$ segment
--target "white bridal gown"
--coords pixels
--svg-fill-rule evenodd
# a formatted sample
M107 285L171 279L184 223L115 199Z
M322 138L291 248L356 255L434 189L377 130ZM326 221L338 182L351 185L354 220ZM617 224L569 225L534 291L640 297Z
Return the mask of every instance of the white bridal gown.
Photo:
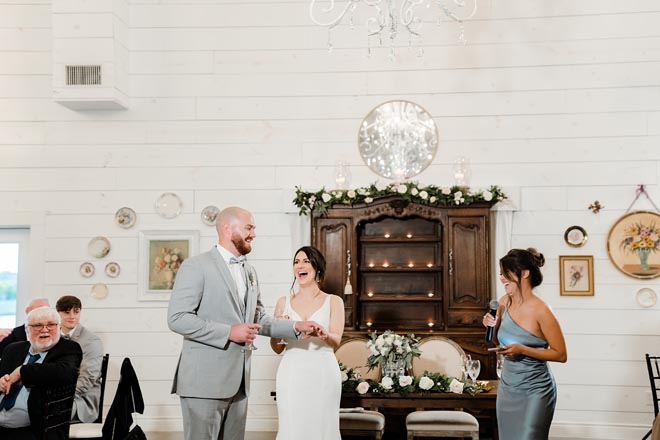
M295 340L289 339L277 373L276 389L279 425L277 440L341 440L339 428L339 412L341 393L341 374L332 347L320 338L313 337L307 339ZM324 303L309 319L315 321L327 329L330 324L330 295L328 295ZM289 315L294 321L303 319L291 308L289 295L287 296L284 314Z

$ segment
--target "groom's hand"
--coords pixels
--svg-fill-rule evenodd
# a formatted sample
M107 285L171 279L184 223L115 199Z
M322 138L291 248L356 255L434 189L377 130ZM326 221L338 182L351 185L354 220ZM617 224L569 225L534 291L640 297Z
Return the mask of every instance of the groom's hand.
M294 323L294 329L303 334L302 338L306 339L310 337L315 336L325 339L327 338L327 334L324 328L319 324L313 321L298 321Z
M253 342L255 339L261 326L260 324L252 323L245 323L232 326L230 330L229 340L236 343L244 343Z

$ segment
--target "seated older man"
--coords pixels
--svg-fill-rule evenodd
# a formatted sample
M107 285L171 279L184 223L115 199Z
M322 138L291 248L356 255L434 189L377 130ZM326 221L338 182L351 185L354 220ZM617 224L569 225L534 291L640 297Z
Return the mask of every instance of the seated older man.
M21 341L27 341L27 334L25 325L19 325L12 330L10 329L4 329L0 330L0 335L4 335L0 339L0 359L5 348L11 343ZM48 299L44 298L36 298L29 303L25 310L26 316L33 310L39 307L49 307L50 305Z
M32 310L28 315L26 326L28 341L12 343L6 348L0 363L0 438L4 440L38 440L43 424L43 419L40 389L75 382L82 359L82 351L79 345L75 342L60 338L60 316L56 310L48 307L43 307ZM66 429L49 432L48 440L60 440L66 438Z

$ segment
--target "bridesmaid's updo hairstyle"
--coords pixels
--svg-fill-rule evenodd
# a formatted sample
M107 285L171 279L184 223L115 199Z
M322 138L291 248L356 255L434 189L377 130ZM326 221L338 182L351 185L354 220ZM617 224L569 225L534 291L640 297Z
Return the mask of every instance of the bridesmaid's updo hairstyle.
M323 282L326 271L326 262L324 257L322 253L316 248L312 246L303 246L297 250L294 254L294 263L297 256L300 252L304 252L309 260L312 266L316 272L316 281L320 286ZM294 274L294 280L291 288L293 291L293 287L295 284L296 278Z
M519 289L522 278L522 274L525 270L529 271L529 275L530 283L532 288L539 286L543 280L543 276L540 269L545 264L545 259L542 253L538 252L535 248L529 248L525 250L521 249L512 249L505 256L500 259L500 267L502 275L508 279L515 278L511 275L515 275Z

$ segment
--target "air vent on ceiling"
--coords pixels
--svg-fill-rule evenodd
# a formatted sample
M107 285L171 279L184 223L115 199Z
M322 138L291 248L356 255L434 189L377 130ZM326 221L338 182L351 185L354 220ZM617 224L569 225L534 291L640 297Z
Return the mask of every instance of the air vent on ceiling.
M102 85L101 65L91 65L87 66L81 65L74 65L76 66L66 65L66 85L80 86L81 85Z

